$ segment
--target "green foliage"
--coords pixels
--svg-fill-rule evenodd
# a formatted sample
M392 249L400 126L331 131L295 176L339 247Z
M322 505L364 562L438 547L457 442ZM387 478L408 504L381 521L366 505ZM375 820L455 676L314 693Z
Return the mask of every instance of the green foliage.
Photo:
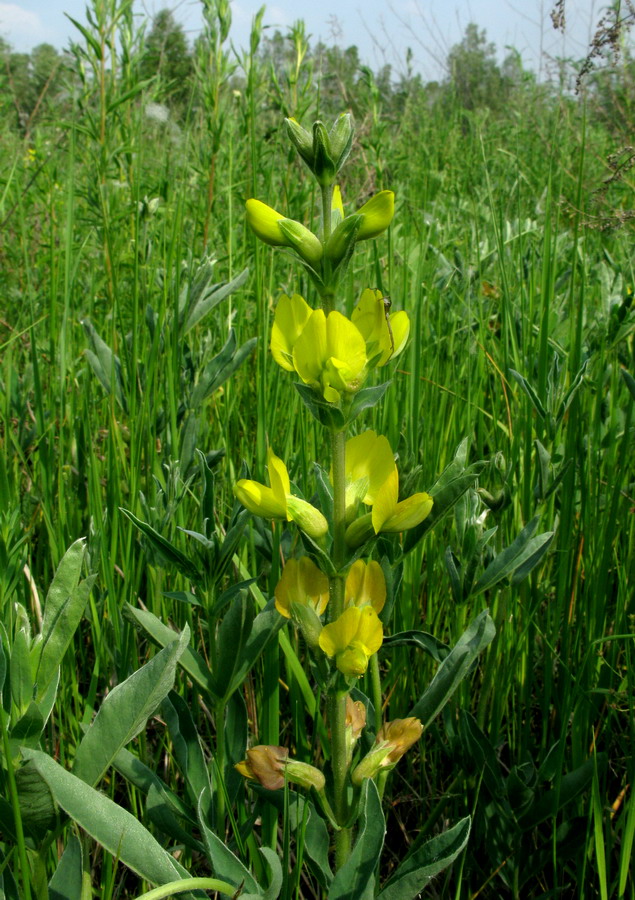
M287 33L269 38L258 17L248 49L234 57L228 38L228 4L205 3L205 34L180 60L190 67L181 79L169 68L158 34L143 36L127 3L92 3L68 55L43 47L26 56L0 47L0 889L8 897L137 897L143 890L136 872L156 884L185 874L227 880L233 894L248 872L250 893L273 896L282 877L288 897L325 894L334 877L320 800L284 788L272 801L245 789L232 766L243 757L249 732L329 771L328 733L304 667L305 649L268 606L283 561L296 553L296 535L284 525L250 521L236 509L231 490L243 460L262 481L269 442L286 461L298 492L327 509L326 472L314 479L313 459L326 459L319 426L267 356L273 306L281 290L293 291L286 260L255 248L244 227L243 200L260 195L271 204L282 196L291 215L309 209L309 189L283 162L281 113L329 119L346 106L354 111L358 138L344 181L344 203L367 188L395 187L399 210L388 240L353 260L342 290L349 310L362 272L412 316L411 344L388 385L367 385L365 416L398 452L403 495L429 490L436 505L404 541L376 538L372 551L392 573L385 628L391 627L380 656L391 716L406 716L419 705L429 724L417 753L384 788L387 827L376 886L382 897L412 895L432 875L428 891L441 897L631 896L634 888L632 559L635 392L632 256L623 231L602 228L630 211L628 154L614 161L622 176L610 182L598 211L596 189L615 169L603 163L630 122L632 60L588 78L586 119L575 97L538 83L512 57L498 64L484 33L475 26L452 52L447 81L427 85L412 69L399 80L361 69L356 48L315 47L299 22ZM352 851L368 862L364 885L351 866L351 885L363 896L381 842L371 786L362 799L368 838ZM372 693L369 675L358 684L362 697Z

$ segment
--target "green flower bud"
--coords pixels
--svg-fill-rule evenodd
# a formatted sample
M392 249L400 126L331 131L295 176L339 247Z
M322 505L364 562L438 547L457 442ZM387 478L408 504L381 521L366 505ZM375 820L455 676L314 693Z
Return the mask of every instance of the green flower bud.
M352 145L353 135L352 118L350 113L342 113L336 120L329 134L332 157L334 161L336 172L340 170L348 158Z
M311 134L297 122L296 118L287 118L285 121L288 136L299 154L306 164L312 169L314 156L313 149L313 138Z
M331 154L331 149L329 137L325 127L321 121L316 121L313 126L313 162L312 169L319 184L323 186L327 186L331 185L335 177L336 171L336 167Z
M315 649L319 644L319 639L323 626L322 622L313 607L306 604L292 602L290 606L292 620L300 630L307 644L310 648Z

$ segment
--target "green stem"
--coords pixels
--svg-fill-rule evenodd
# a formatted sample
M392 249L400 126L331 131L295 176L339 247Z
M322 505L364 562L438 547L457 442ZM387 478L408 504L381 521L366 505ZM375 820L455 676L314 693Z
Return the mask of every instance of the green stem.
M379 667L378 654L376 653L371 656L370 661L371 693L374 709L375 723L375 732L378 733L383 724L382 707L382 697L381 680Z
M333 516L333 535L332 558L337 574L329 578L330 599L329 606L329 617L331 622L336 621L344 611L345 589L345 579L341 573L346 557L345 534L346 523L345 490L345 432L331 433L333 492L334 509ZM337 822L343 826L348 816L348 807L346 793L346 783L348 772L348 766L346 750L346 702L347 692L335 688L331 691L328 703L328 710L331 732L332 765L334 785L334 810ZM336 868L340 868L349 856L351 845L351 833L349 828L343 828L335 835L336 853Z
M218 781L218 789L215 793L215 799L216 807L215 814L217 834L221 835L221 840L225 834L225 794L223 789L224 775L225 749L225 721L226 703L222 699L216 706L215 714L216 732L216 769Z
M206 877L192 877L168 883L151 890L139 896L136 900L163 900L176 893L188 892L192 890L201 889L209 891L216 891L232 897L236 895L236 888L226 882L217 879Z

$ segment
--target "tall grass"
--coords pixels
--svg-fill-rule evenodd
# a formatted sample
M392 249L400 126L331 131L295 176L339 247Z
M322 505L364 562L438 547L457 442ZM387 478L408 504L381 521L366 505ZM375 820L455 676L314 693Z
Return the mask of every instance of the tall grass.
M399 208L390 236L356 260L345 295L351 311L356 271L374 270L376 284L412 317L412 342L373 424L399 451L405 493L429 487L467 436L470 460L490 460L479 479L502 550L534 516L555 536L548 555L527 579L457 603L445 562L448 548L468 562L460 517L444 521L406 562L392 631L423 629L451 645L476 613L490 606L498 635L458 698L424 736L420 753L392 781L387 868L414 842L470 811L476 819L466 855L429 889L438 897L635 897L631 860L634 830L633 562L635 558L633 424L635 357L631 243L626 232L604 232L584 226L611 140L575 100L527 88L503 117L431 105L414 88L397 117L385 112L371 84L357 113L362 155L344 176L344 200L365 188L394 188ZM1 284L0 615L11 645L24 608L36 629L41 598L66 547L86 534L90 567L98 575L85 620L62 669L58 699L45 748L65 764L104 692L136 670L153 651L122 614L125 603L144 607L178 629L189 623L195 645L206 655L204 615L168 594L190 589L184 577L158 557L119 511L124 506L189 553L204 503L196 447L213 467L216 528L226 529L233 501L232 485L243 464L263 477L268 442L288 461L292 480L308 486L321 435L267 353L272 307L281 291L290 289L287 264L258 246L245 229L242 203L253 194L293 216L307 205L306 184L278 162L285 154L279 113L321 116L320 85L309 79L299 95L293 68L274 88L257 52L262 19L255 20L250 47L235 62L219 23L210 19L219 64L182 118L151 119L158 83L139 84L136 74L141 43L126 9L95 4L102 11L76 45L70 97L59 120L40 120L26 143L6 130L0 172ZM262 743L278 744L284 735L307 760L319 735L310 703L289 661L275 646L252 674L244 697L252 731ZM289 536L253 523L235 559L235 573L271 595ZM215 258L214 280L231 280L248 266L248 280L185 335L178 325L179 296L188 295L209 256ZM391 716L405 715L435 670L433 660L397 649L384 656ZM227 339L231 325L239 347L255 335L259 342L231 378L196 407L182 403ZM106 854L94 860L91 885L100 898L142 891ZM131 748L152 770L163 770L172 749L158 723ZM217 721L184 678L179 685L202 735L215 745ZM136 789L115 776L102 788L143 819L144 805ZM263 843L279 846L278 820L270 814L260 827ZM118 360L101 383L87 355ZM23 873L24 896L43 876ZM58 853L52 842L46 858L50 876ZM313 896L298 876L298 896ZM542 796L541 814L526 810ZM487 509L476 495L474 514Z

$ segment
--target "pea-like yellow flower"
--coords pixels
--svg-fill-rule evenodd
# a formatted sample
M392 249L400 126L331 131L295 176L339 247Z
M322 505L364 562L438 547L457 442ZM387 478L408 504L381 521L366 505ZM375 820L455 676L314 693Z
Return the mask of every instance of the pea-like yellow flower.
M346 676L360 676L366 671L370 657L379 650L383 640L383 631L381 621L372 606L357 607L351 606L346 609L336 621L325 626L320 634L319 645L327 656L335 658L337 668Z
M360 501L367 505L373 504L383 484L396 468L393 452L386 437L378 434L372 430L368 430L346 441L345 458L346 492L345 497L347 521L351 520L355 514Z
M269 447L268 454L268 467L270 487L249 479L240 479L234 487L234 493L237 498L252 514L267 518L276 518L294 522L313 539L320 539L328 532L328 523L322 513L306 501L291 494L289 474L284 463Z
M329 601L329 579L315 564L309 557L304 556L297 559L291 558L286 562L280 579L275 589L275 606L279 613L287 618L291 618L291 610L294 605L310 606L319 616L323 614Z
M378 562L372 560L367 563L360 559L351 566L345 582L345 606L355 606L359 607L370 606L374 609L376 613L380 613L385 604L386 596L386 582L382 569Z
M351 522L346 531L346 542L350 548L358 547L374 534L383 533L399 533L414 527L421 523L429 514L433 505L433 498L427 492L419 492L402 501L398 501L399 487L398 471L393 458L392 467L388 468L388 457L384 450L382 456L384 467L383 481L377 486L377 476L375 482L375 489L364 497L361 496L361 489L364 483L360 477L357 483L357 493L353 492L354 481L349 487L351 507L347 496L347 518L349 522L354 504L358 498L367 504L372 504L372 512L362 516ZM364 474L362 458L358 464L359 475ZM348 470L349 463L347 458L346 466ZM370 478L370 469L366 477Z
M236 770L245 777L251 780L256 780L264 787L270 790L282 789L286 781L297 783L306 788L314 787L319 791L323 790L325 783L324 775L320 770L306 763L289 758L287 748L281 746L265 745L258 745L247 751L246 759L235 765Z
M304 556L299 559L289 559L284 567L282 575L274 591L276 610L286 618L291 618L300 629L308 645L313 648L317 646L322 627L320 617L326 609L329 599L329 579L309 557Z
M423 726L419 719L412 717L404 719L397 719L385 724L378 732L374 746L354 770L351 777L354 784L360 785L365 778L372 778L382 769L392 769L407 751L421 736L423 732Z
M323 253L323 245L317 236L302 224L292 219L285 217L274 209L256 199L252 198L246 201L247 219L249 225L256 235L264 242L270 245L288 247L294 250L307 262L313 267L317 266L321 261Z
M352 315L352 321L357 327L366 341L366 350L370 365L385 366L389 360L399 355L405 347L409 335L410 325L409 317L405 311L388 314L385 298L379 290L365 289L362 294L359 302Z
M294 367L303 382L319 390L326 401L339 404L343 394L355 392L362 386L366 373L366 343L360 332L350 320L337 311L331 311L327 317L321 308L312 312L294 345L292 355Z

